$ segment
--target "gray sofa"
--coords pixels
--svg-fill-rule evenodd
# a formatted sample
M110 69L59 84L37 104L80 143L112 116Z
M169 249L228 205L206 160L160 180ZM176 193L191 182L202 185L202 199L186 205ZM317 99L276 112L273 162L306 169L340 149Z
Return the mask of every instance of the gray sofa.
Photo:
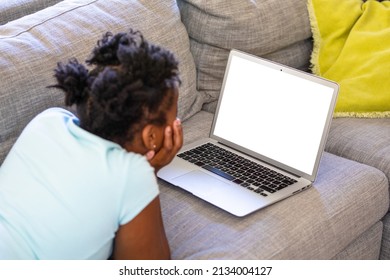
M312 44L310 26L305 0L273 0L269 1L229 0L201 1L197 0L128 1L124 0L72 0L68 1L20 0L0 4L0 164L26 124L37 114L48 107L63 106L63 95L55 89L45 87L53 83L53 69L58 61L65 61L72 56L84 61L100 36L107 31L117 32L133 28L141 30L149 40L171 49L179 59L183 83L180 90L179 115L183 121L186 144L208 135L229 49L234 48L242 50L304 70L308 70ZM173 259L390 259L389 179L390 175L390 119L335 118L333 122L319 170L318 178L310 189L243 218L237 218L163 181L159 181L164 221Z

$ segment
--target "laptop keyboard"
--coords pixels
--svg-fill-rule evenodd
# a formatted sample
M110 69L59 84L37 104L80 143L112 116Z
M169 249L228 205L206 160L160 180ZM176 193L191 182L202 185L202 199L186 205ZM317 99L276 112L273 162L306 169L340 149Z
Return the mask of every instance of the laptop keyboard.
M181 153L176 156L197 165L211 172L263 196L274 193L289 186L298 181L268 168L258 163L252 161L211 143L207 143L202 145Z

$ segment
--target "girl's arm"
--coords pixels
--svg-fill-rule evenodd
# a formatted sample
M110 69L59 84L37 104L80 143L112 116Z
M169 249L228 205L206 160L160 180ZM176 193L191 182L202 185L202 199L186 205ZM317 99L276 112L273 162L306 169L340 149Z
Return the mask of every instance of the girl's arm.
M116 234L112 259L170 259L170 251L163 224L159 197L156 197L141 213L128 223L120 227Z

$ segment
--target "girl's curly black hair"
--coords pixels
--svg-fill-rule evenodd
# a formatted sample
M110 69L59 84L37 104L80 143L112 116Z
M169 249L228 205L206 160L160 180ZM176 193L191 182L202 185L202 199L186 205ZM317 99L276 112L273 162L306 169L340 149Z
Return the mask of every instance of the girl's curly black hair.
M106 139L122 144L133 139L134 133L145 125L150 124L162 125L166 124L166 112L172 105L174 94L172 89L180 84L177 60L171 52L159 46L154 45L145 40L140 31L131 30L129 32L114 34L108 32L99 40L90 57L86 62L93 70L89 70L75 59L71 59L67 64L58 63L54 76L58 83L52 87L61 88L65 93L65 106L71 106L76 103L81 127L94 134Z

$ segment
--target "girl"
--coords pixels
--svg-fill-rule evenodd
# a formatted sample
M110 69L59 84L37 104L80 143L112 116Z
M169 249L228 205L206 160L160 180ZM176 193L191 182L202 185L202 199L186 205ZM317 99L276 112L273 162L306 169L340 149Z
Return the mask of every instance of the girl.
M75 103L78 117L63 109L57 108L48 109L32 120L24 130L7 157L0 170L0 259L115 259L163 259L171 257L163 225L155 173L171 161L182 145L183 139L180 121L176 119L179 81L177 61L170 52L145 40L140 32L131 30L127 33L105 34L93 51L88 63L92 69L88 69L73 58L66 64L59 63L55 71L56 87L65 92L65 103L68 107Z

